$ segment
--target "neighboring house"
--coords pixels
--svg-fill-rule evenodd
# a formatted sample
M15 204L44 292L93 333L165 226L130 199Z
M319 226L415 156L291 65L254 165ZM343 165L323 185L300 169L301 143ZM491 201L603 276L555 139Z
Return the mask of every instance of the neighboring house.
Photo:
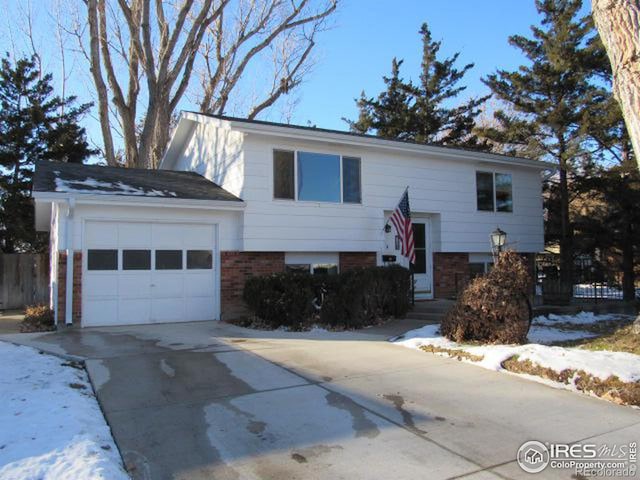
M396 248L395 231L385 232L384 225L408 186L416 241L415 275L418 298L450 297L470 275L486 270L491 262L490 233L498 226L508 233L508 245L533 261L533 254L544 250L541 171L550 167L542 162L473 151L417 144L329 130L183 112L159 171L151 171L65 164L38 163L33 190L38 228L51 230L52 303L58 322L80 321L85 326L233 318L242 312L242 288L247 277L292 269L324 274L360 266L383 265L383 255L395 255L398 263L408 266Z

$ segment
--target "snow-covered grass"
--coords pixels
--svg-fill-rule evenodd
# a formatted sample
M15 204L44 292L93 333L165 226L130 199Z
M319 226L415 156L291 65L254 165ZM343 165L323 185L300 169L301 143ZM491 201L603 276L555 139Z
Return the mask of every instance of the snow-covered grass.
M574 390L585 390L577 382L576 375L588 376L590 385L595 382L600 391L606 392L605 384L615 379L617 383L631 384L635 393L640 381L640 355L625 352L597 351L548 345L548 344L580 338L591 338L596 336L592 333L576 330L563 330L545 326L544 321L539 317L529 333L529 343L524 345L483 345L461 344L450 340L442 336L439 331L439 325L429 325L408 332L401 337L395 340L395 344L409 348L420 349L443 355L455 357L460 359L494 371L506 371L505 362L511 359L517 361L520 366L529 364L531 371L540 370L554 372L553 376L563 380L550 382L559 387ZM589 316L581 315L569 317L564 315L559 323L565 324L575 320L577 324L595 320ZM544 383L549 383L547 374ZM532 378L531 374L524 377Z
M4 480L63 480L67 479L108 480L124 480L129 478L123 468L120 457L84 370L67 364L60 358L39 353L33 349L0 342L0 478Z

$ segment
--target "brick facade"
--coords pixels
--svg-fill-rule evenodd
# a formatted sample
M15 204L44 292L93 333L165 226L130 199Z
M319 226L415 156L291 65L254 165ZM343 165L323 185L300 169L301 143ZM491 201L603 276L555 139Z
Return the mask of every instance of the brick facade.
M74 252L73 293L72 319L74 324L79 324L81 319L82 297L82 252ZM66 283L67 261L67 256L66 252L59 252L58 257L58 274L57 283L58 287L57 291L58 299L58 324L65 324L66 300Z
M437 298L452 298L459 292L468 281L470 276L469 265L469 257L468 253L433 253L434 296Z
M356 268L365 267L372 267L377 265L377 256L376 252L339 252L339 268L341 272Z
M246 308L242 300L242 294L246 280L253 276L267 275L285 271L285 257L284 252L254 252L222 251L221 256L220 274L221 282L221 311L223 320L231 319L246 314Z

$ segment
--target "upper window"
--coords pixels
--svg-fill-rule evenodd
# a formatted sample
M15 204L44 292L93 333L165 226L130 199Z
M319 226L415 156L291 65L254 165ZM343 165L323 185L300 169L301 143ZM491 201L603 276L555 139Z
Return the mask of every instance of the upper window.
M274 155L273 170L274 168L274 198L283 199L294 199L295 195L294 176L294 152L291 151L275 150Z
M339 155L297 151L273 150L274 199L295 199L305 201L344 203L361 203L361 159L356 157L343 157Z
M350 157L343 157L342 161L343 195L343 201L346 203L361 203L361 176L360 172L361 166L360 158Z
M496 173L488 172L476 172L477 202L477 210L484 211L513 212L512 182L512 178L511 174Z
M512 178L511 174L504 174L496 173L495 176L496 206L496 210L500 212L513 212L512 184Z
M317 201L326 202L340 202L340 156L336 155L324 154L305 152L298 152L297 163L298 195L299 200Z

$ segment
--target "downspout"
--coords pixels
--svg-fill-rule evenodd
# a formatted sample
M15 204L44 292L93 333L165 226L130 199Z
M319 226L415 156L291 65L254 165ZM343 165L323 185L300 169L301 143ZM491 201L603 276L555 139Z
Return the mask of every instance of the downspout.
M50 252L50 275L51 291L50 306L54 313L54 324L57 326L59 322L58 313L58 286L59 256L59 205L54 202L51 205ZM56 240L54 245L53 241L54 237Z
M65 225L66 261L66 273L65 306L65 325L72 325L73 321L73 273L74 261L73 238L74 232L73 225L75 205L75 198L69 198L67 201L67 212Z

